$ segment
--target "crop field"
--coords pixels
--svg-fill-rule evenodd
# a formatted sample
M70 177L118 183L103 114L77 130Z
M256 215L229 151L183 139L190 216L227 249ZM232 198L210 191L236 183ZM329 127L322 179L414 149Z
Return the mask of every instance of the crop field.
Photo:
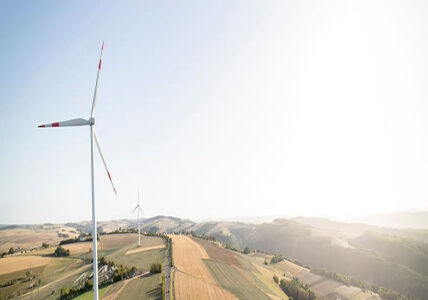
M32 267L36 268L38 267L48 265L52 258L37 256L22 256L18 255L20 256L6 257L0 260L0 276L8 273L13 272L29 269Z
M172 240L174 264L177 269L174 274L175 288L175 295L177 299L237 299L234 295L218 286L207 267L206 267L202 259L208 259L209 257L206 251L203 247L187 236L180 236L172 235Z
M138 238L138 234L114 234L110 235L104 235L99 238L102 245L98 252L98 256L100 259L103 255L107 260L111 260L118 264L122 264L130 267L134 266L140 270L149 270L152 263L157 262L163 262L165 255L165 240L160 237L155 237L141 236L141 247L146 248L153 247L158 249L149 250L126 255L127 252L137 249Z
M58 236L58 233L68 235L71 239L78 235L74 228L70 227L60 226L41 226L39 225L32 229L23 228L11 229L0 230L0 253L7 252L11 247L15 248L19 248L17 247L28 249L38 247L40 247L44 241L49 244L54 245L58 244L62 238Z
M181 300L186 300L213 299L211 300L218 299L233 300L238 298L231 293L219 287L215 284L205 281L202 279L194 277L178 271L176 271L174 276L175 284L175 293L176 299Z
M211 283L215 282L211 275L209 271L202 260L205 259L210 259L205 249L200 245L187 236L181 235L171 235L173 247L173 257L176 268L185 273L189 274L194 277L202 278L203 280Z
M154 250L166 248L166 245L154 245L156 246L152 246L141 248L141 247L136 249L130 250L129 250L124 254L127 255L128 255L137 253L152 250Z
M158 299L162 299L162 274L150 274L145 276L136 278L130 281L119 294L117 299L125 299L129 300L144 299L151 299L153 300Z
M202 246L206 251L208 255L211 260L216 260L222 262L226 262L233 265L237 266L241 266L240 262L239 261L239 254L235 252L231 251L228 250L213 243L214 242L210 242L197 238L192 238L192 240Z
M308 284L310 287L316 294L320 300L327 299L338 298L346 300L357 300L355 299L363 300L370 299L374 295L369 292L364 292L359 288L351 286L346 286L338 282L312 273L306 270L303 270L296 274L300 281L304 284Z
M235 267L226 263L214 262L215 261L206 260L205 263L217 281L220 285L222 287L230 291L234 294L240 299L264 299L269 300L270 298L264 293L247 277L247 278Z
M173 243L173 250L174 262L177 269L175 273L175 292L178 299L199 298L206 298L225 297L215 293L223 293L227 292L228 297L236 297L239 299L281 299L286 296L278 286L274 282L272 276L281 272L263 265L263 259L228 250L219 245L212 242L186 236L171 236ZM208 270L210 276L205 275Z

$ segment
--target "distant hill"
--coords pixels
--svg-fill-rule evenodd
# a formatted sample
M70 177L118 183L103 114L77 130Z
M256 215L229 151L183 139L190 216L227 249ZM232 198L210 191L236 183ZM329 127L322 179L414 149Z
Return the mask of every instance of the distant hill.
M184 220L179 218L168 216L157 216L149 219L142 220L141 226L141 230L145 231L154 232L158 232L163 233L177 231L184 231L196 224L189 220ZM138 227L137 222L136 222L134 227Z
M359 223L350 223L338 222L334 221L324 218L314 218L299 217L291 219L297 222L303 224L308 225L314 228L332 232L341 235L345 235L350 238L354 238L359 236L367 231L380 233L388 235L400 237L410 239L424 243L428 243L428 229L392 228L387 228L376 226Z
M426 230L408 230L383 228L359 224L350 224L335 222L325 219L314 219L298 218L299 222L291 219L276 219L274 222L254 225L235 222L208 222L194 225L191 229L200 234L206 234L212 236L225 243L242 250L246 245L253 249L258 249L281 254L287 257L301 261L306 265L317 267L340 273L395 290L403 294L423 299L428 299L428 282L427 269L428 253L426 240Z
M405 228L424 229L428 229L428 211L424 211L420 212L404 212L384 214L373 215L368 217L362 218L360 221L367 224L385 227L396 228Z

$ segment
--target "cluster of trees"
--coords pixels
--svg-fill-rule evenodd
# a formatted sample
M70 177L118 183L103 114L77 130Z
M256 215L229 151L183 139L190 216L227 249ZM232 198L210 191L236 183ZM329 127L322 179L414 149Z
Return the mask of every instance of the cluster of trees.
M71 299L87 291L89 291L93 289L93 281L91 280L86 280L85 284L82 288L78 289L74 287L69 288L68 286L63 287L61 288L60 299L63 300L67 299Z
M282 255L278 255L276 254L271 258L271 262L269 263L273 264L278 263L284 260L284 257Z
M42 248L46 249L46 248L50 247L48 246L50 245L44 242L42 244Z
M309 289L307 285L303 286L301 284L298 280L299 279L293 279L290 281L283 279L281 279L279 285L280 287L286 294L294 299L303 300L313 300L317 299L315 293L311 290Z
M273 276L274 283L275 282L277 284L279 284L279 280L278 275L277 277L275 273Z
M116 230L109 233L107 234L119 234L134 233L138 233L138 230L134 228L130 228L122 229L120 226L118 230L117 228ZM100 233L102 234L102 235L107 233L104 232Z
M58 232L58 234L57 232L58 237L63 238L68 238L69 236L69 234L63 233Z
M70 255L70 253L69 249L65 249L61 246L58 246L55 251L54 254L55 257L65 257Z
M116 266L114 262L112 261L107 261L105 257L103 257L105 256L101 257L99 264L101 266L108 265L108 267L114 267Z
M243 254L247 255L247 254L251 253L251 249L247 246L246 246L243 251Z
M80 242L80 237L74 237L76 238L72 238L60 241L60 244L58 245L63 245L73 243ZM86 235L83 240L84 242L91 241L93 240L92 235ZM99 240L99 238L97 235L97 240Z
M294 299L305 300L312 300L317 299L315 293L311 290L309 289L307 284L304 286L299 282L297 278L290 281L283 279L280 280L279 284L281 289L288 295Z
M408 298L397 292L390 290L386 288L381 288L378 290L378 294L382 299L389 300L407 300Z
M172 242L171 238L167 237L166 236L168 248L170 259L171 257L171 267L175 267L174 266L173 251Z
M8 252L3 252L1 255L1 257L3 257L9 254L9 255L13 255L15 253L15 249L12 247L11 247Z
M113 282L121 281L122 280L128 278L137 273L137 269L134 267L133 266L130 270L128 267L121 265L120 266L116 268L113 274Z
M153 263L150 268L150 273L161 273L162 271L162 267L161 263L157 262L159 263Z

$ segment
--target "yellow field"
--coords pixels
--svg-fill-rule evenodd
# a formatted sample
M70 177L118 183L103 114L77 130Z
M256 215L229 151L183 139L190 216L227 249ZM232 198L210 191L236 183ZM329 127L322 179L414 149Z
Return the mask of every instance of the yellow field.
M175 282L175 295L177 300L184 299L193 299L197 300L206 299L239 299L229 292L221 288L216 285L191 276L180 272L175 272L174 278Z
M200 245L192 240L190 237L182 235L181 236L173 235L172 237L173 253L173 258L176 269L174 277L175 284L175 295L178 300L183 299L237 299L233 294L218 286L215 281L210 272L204 264L203 259L210 259L205 249Z
M128 250L125 254L125 255L129 255L141 252L152 250L161 249L165 248L165 245L157 245L153 246L145 247L141 248L137 248L132 250Z
M192 240L190 237L182 235L172 235L173 251L173 255L174 263L177 269L194 277L202 278L204 280L211 283L215 283L215 281L206 267L202 260L203 259L210 259L205 249L200 245Z
M21 248L28 249L38 247L40 247L44 241L52 246L58 244L62 238L58 237L58 233L64 234L68 234L70 239L78 236L74 228L62 226L48 227L45 226L42 228L36 225L34 229L22 228L2 230L0 237L0 252L8 251L10 247L16 248L20 247Z
M0 275L23 270L47 265L51 260L51 258L44 257L38 256L15 256L11 257L7 257L0 260Z

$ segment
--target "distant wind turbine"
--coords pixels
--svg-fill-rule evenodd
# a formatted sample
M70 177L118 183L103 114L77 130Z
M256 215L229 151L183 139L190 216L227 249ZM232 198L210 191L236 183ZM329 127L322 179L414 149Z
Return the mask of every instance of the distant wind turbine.
M80 126L89 125L90 129L91 151L91 171L92 193L92 219L93 241L93 255L94 297L95 300L98 300L98 283L97 260L97 229L96 222L95 203L94 180L93 148L93 141L94 139L100 154L110 180L114 191L117 197L117 195L109 172L103 155L101 149L95 130L94 126L95 122L94 116L96 104L98 87L99 76L101 67L103 50L104 42L103 42L101 51L96 82L94 95L93 99L92 108L89 120L84 119L80 118L59 122L46 124L37 126L40 128L55 127Z
M141 211L143 215L145 213L141 210L139 202L139 188L138 191L138 204L134 209L132 213L134 213L136 209L138 213L138 247L140 247L140 219L139 212Z

